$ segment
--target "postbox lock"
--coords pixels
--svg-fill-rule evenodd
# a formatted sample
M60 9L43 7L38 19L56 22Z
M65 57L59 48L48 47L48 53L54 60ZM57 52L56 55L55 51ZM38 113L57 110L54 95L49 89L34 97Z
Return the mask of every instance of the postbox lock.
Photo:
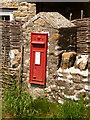
M42 37L38 36L38 40L42 39L40 38Z

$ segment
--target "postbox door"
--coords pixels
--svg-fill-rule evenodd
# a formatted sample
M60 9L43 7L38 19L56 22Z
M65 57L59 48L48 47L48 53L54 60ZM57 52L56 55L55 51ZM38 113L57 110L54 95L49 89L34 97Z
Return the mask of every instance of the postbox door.
M33 69L33 76L32 80L35 81L39 82L43 82L43 77L44 73L43 69L44 65L43 60L44 62L44 52L34 51L33 54L34 61L33 66L34 64Z
M32 33L31 36L31 42L30 46L31 44L30 49L31 47L30 51L31 55L30 53L30 83L38 84L43 85L45 85L46 81L46 70L47 56L47 34Z

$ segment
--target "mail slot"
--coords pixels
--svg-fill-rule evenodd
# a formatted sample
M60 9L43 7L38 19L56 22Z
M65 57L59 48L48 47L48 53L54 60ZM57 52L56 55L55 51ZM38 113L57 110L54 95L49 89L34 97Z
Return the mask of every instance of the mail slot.
M31 33L30 49L30 83L35 84L45 85L46 83L46 71L47 57L47 46L48 34L44 33Z

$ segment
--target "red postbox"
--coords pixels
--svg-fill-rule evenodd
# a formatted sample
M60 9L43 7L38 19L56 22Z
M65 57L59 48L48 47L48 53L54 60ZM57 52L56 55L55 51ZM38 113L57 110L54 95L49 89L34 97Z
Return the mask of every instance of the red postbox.
M47 46L48 34L44 33L31 33L31 37L30 48L30 83L44 85L46 84L46 70L47 56Z

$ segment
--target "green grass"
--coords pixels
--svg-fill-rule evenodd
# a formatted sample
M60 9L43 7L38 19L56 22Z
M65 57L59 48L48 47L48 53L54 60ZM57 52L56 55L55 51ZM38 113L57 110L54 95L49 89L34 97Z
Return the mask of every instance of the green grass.
M4 96L3 101L3 107L2 105L3 113L3 118L6 118L8 116L12 118L38 118L38 119L42 118L46 118L57 119L55 118L67 119L72 120L70 119L85 118L90 118L90 107L85 107L86 103L88 103L86 100L86 102L81 99L80 101L66 100L67 101L63 104L53 103L48 100L45 98L40 98L40 97L34 100L33 99L30 95L28 91L24 88L23 87L18 88L16 84L14 84L6 87L3 92Z
M77 102L70 100L66 101L63 105L57 103L53 103L49 101L45 98L40 98L40 97L35 100L33 100L33 98L29 95L30 94L24 91L26 90L22 90L22 92L20 93L18 93L18 89L13 87L13 89L9 88L10 89L4 92L3 107L3 115L5 114L9 114L14 117L17 118L54 118L52 119L59 118L63 118L67 119L67 118L71 119L75 118L73 119L80 118L89 118L90 116L89 117L89 112L90 108L87 108L86 110L85 104L83 100L81 100Z

